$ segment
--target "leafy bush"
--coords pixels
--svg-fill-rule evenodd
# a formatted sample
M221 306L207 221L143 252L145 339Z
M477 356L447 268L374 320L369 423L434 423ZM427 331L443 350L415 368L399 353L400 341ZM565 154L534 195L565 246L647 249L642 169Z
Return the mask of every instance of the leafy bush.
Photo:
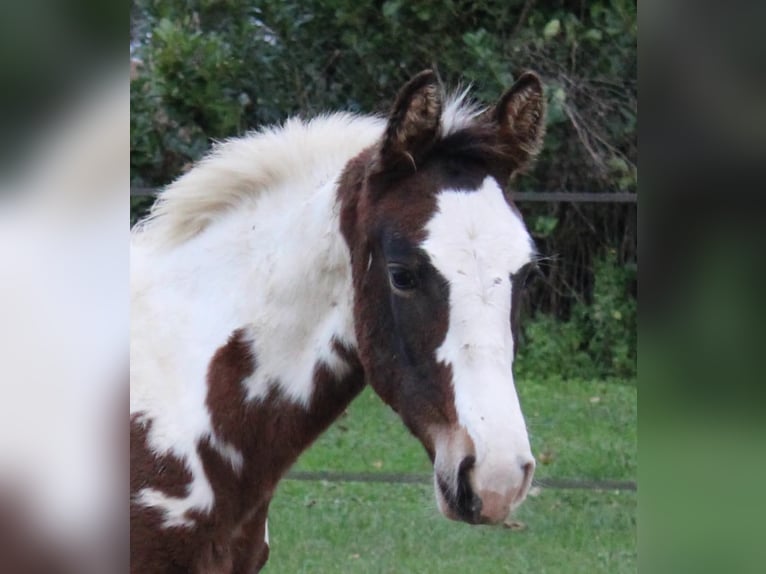
M591 305L582 304L575 307L573 320L583 334L585 341L585 349L599 370L599 375L611 375L621 377L630 377L636 375L637 327L637 302L629 289L636 279L635 266L618 264L614 258L611 252L609 257L596 262L595 271L595 280Z
M265 123L279 122L291 114L343 109L367 112L382 111L404 81L425 67L436 67L447 84L471 81L478 99L490 104L513 80L514 74L528 67L544 75L549 106L548 137L538 170L518 184L529 188L580 189L631 189L635 187L636 139L636 4L630 0L598 0L588 3L565 1L534 3L523 0L490 1L440 0L375 2L362 0L134 0L131 22L132 55L143 62L131 87L134 116L140 116L131 129L133 181L145 185L161 185L173 179L208 147L210 139L232 136Z
M544 378L555 377L563 379L574 378L590 379L595 377L597 369L592 359L583 348L583 334L574 321L561 321L549 314L539 313L524 324L523 333L515 363L515 376L519 379Z
M559 320L550 314L538 313L527 321L523 328L523 336L516 363L516 375L523 378L557 376L564 378L636 377L637 343L637 306L635 298L631 292L636 280L635 266L619 264L612 250L607 256L595 262L595 280L591 303L580 302L575 304L570 319L566 321Z

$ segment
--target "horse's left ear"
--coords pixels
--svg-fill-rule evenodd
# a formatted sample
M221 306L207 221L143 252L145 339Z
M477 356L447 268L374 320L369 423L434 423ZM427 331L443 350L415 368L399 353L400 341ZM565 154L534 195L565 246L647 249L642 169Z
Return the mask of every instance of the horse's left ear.
M502 96L492 112L499 127L498 137L503 146L508 150L516 165L512 166L513 172L522 170L531 164L542 148L545 131L545 120L546 108L542 82L537 74L530 72L525 72L518 79Z
M384 167L393 168L409 165L416 168L422 158L437 139L439 133L442 108L441 92L436 74L431 70L425 70L412 78L400 91L390 114L380 150L380 159Z

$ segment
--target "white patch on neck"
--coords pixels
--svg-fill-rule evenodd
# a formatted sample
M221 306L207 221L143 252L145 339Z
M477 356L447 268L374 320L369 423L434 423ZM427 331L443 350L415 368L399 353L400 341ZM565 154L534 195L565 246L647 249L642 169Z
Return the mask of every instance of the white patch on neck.
M259 221L251 235L255 244L252 253L261 260L251 262L254 285L250 291L259 309L252 312L249 329L252 336L257 366L255 373L246 382L249 399L263 399L275 383L287 400L307 406L313 393L315 368L320 362L340 378L348 374L350 367L334 350L334 340L353 348L357 347L353 324L353 294L350 253L340 232L339 205L336 199L337 187L331 181L297 207L292 208L277 197L289 198L288 194L274 195L274 202L261 201L258 212ZM259 254L258 247L272 241L274 236L279 237L278 253ZM292 212L292 221L286 221L285 211ZM280 226L289 229L280 233Z
M191 526L186 514L190 509L208 513L214 506L214 495L196 449L199 441L207 438L236 471L243 466L242 454L214 434L206 403L208 365L218 349L225 345L233 332L244 327L255 359L256 372L243 382L249 400L262 400L274 386L287 401L307 406L313 393L315 368L322 363L340 378L351 369L334 350L334 340L350 348L356 348L352 311L353 293L349 250L340 232L335 179L322 174L319 181L291 182L288 186L243 199L240 208L220 216L199 234L169 250L163 242L154 247L149 240L133 241L131 256L131 413L142 413L142 419L152 422L147 438L151 450L159 456L170 454L183 462L193 477L184 498L169 497L149 488L141 492L135 501L165 510L165 526Z
M487 177L477 191L445 190L438 195L438 210L426 226L427 238L422 245L434 265L450 284L450 310L449 327L444 342L437 351L437 358L452 368L456 406L459 422L467 429L476 447L476 469L489 468L488 480L492 482L492 467L500 468L513 462L517 456L529 454L527 432L513 381L512 367L514 343L510 327L511 285L510 276L531 260L533 252L530 237L521 219L506 203L501 189L493 178Z

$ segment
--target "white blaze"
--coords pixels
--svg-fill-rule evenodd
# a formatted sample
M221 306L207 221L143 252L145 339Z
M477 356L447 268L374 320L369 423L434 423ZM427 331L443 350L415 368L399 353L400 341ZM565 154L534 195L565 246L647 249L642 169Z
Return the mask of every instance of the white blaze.
M437 358L452 368L456 409L459 421L467 430L476 447L475 488L500 492L512 484L519 486L523 477L520 464L531 458L526 428L513 380L512 369L514 343L510 327L511 285L510 277L532 258L532 243L521 218L508 206L498 183L488 176L477 191L445 190L438 195L438 210L426 226L427 238L422 245L436 267L450 284L449 327L444 341L437 351Z

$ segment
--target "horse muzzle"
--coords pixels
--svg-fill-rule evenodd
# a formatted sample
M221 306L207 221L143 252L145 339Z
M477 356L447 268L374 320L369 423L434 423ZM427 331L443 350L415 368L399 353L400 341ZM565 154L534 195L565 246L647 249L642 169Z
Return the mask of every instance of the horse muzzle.
M511 452L498 457L486 457L477 463L475 452L471 449L459 454L454 451L445 453L439 451L438 446L434 468L435 492L439 509L446 518L474 524L496 524L505 520L511 511L517 507L524 501L531 486L535 468L535 461L528 449L524 449L518 454ZM463 439L457 441L465 446L472 445L472 441Z

